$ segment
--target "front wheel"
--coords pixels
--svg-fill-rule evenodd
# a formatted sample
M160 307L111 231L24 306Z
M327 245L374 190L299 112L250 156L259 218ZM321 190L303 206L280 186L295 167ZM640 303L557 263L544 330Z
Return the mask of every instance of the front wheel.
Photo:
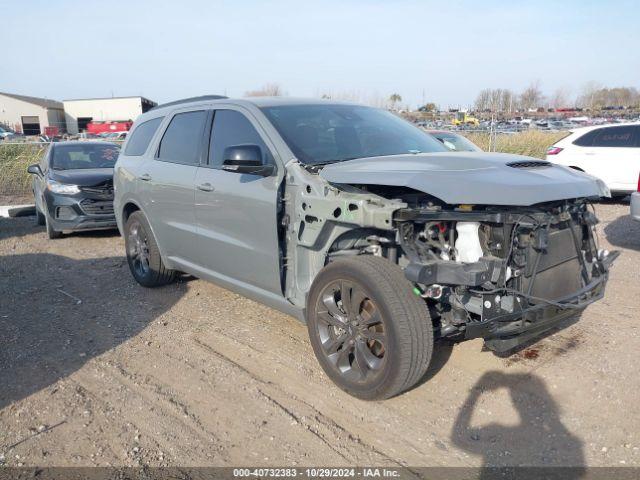
M412 292L412 284L405 278L401 269L384 258L369 256L360 256L352 258L339 259L326 266L316 277L309 293L307 308L307 324L312 346L320 364L327 375L342 389L352 395L365 400L376 400L390 398L414 386L425 373L429 364L433 348L433 327L426 303Z
M136 211L128 217L125 227L125 243L127 259L131 272L137 282L146 287L159 287L170 283L174 280L176 272L165 267L156 242L147 219L141 211Z
M45 211L44 216L47 234L49 239L58 239L62 237L63 233L60 231L54 229L49 215L47 212L47 209L45 205Z
M36 203L36 217L35 222L36 220L36 225L41 226L42 226L46 225L46 221L45 216L38 208Z

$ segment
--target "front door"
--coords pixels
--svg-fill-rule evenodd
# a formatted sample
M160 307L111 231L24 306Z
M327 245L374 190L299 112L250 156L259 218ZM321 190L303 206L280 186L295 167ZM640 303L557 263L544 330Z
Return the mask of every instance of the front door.
M207 166L199 167L196 177L195 205L198 237L196 244L199 266L208 270L211 275L230 281L277 294L281 294L277 202L279 183L279 176L262 177L257 175L236 173L222 170L223 154L227 147L241 145L259 145L264 163L275 163L273 149L268 147L268 137L259 131L260 126L247 115L238 110L220 109L214 112Z

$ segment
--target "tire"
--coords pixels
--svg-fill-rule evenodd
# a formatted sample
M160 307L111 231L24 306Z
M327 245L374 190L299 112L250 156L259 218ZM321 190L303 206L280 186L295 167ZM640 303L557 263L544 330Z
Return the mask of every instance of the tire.
M47 234L49 239L58 239L62 237L63 233L54 229L51 223L49 214L48 213L44 213L45 222Z
M136 211L128 217L125 227L125 243L127 260L132 274L136 281L141 285L150 288L160 287L172 283L176 275L175 271L166 268L161 257L157 244L147 219L141 211Z
M36 225L41 226L47 225L46 224L45 214L41 213L36 204L36 217L35 219Z
M307 307L307 325L313 350L323 370L339 388L356 397L365 400L378 400L390 398L414 386L426 373L433 350L433 325L426 303L412 292L414 286L405 278L401 269L384 258L369 256L360 256L335 260L328 265L316 276L309 293ZM343 292L347 292L347 303L342 302Z

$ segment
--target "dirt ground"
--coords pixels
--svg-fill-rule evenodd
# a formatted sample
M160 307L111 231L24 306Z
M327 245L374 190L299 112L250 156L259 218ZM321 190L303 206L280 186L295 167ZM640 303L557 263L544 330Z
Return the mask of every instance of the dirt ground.
M630 221L627 204L598 205L602 245L623 250L612 271L605 299L589 307L579 320L505 359L483 350L481 340L438 347L429 374L419 386L395 399L374 403L359 401L341 392L325 377L313 355L304 326L292 318L204 281L191 279L161 289L147 290L133 282L123 255L123 240L114 232L75 234L53 242L46 239L43 227L36 227L32 218L0 219L0 464L34 466L125 466L129 465L212 466L250 465L273 466L393 465L416 466L545 465L640 466L640 432L638 356L640 349L640 225Z

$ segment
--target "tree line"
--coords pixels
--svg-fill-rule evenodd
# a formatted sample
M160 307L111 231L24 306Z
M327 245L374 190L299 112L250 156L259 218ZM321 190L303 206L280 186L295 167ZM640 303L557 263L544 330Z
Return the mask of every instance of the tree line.
M606 108L631 107L640 108L640 91L634 87L622 87L608 88L594 82L587 83L578 95L573 96L567 88L557 88L549 97L544 94L539 81L534 81L519 94L509 89L498 88L481 90L478 94L474 103L475 110L511 113L520 110L527 110L541 108L581 108L595 110Z

